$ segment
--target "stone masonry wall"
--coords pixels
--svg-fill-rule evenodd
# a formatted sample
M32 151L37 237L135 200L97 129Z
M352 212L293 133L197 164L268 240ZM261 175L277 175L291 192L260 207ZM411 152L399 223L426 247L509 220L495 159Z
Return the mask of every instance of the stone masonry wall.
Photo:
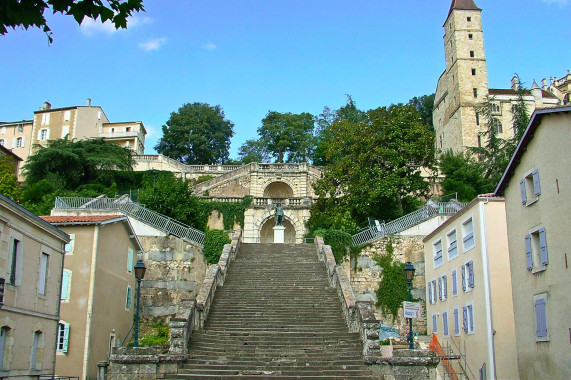
M202 250L199 246L191 244L173 236L166 237L139 237L144 250L143 259L147 270L141 285L141 294L142 316L147 319L162 318L168 322L171 316L175 314L182 299L194 299L204 279L206 268L206 262L202 254Z
M369 300L376 304L377 300L376 294L382 275L382 269L374 259L374 255L386 255L386 247L390 237L382 237L361 251L356 264L352 261L350 278L352 287L357 300ZM394 251L394 259L401 262L411 261L416 268L412 291L412 299L419 299L421 304L421 315L419 319L413 320L413 331L425 334L427 330L425 301L424 252L422 240L424 236L397 236L392 236ZM407 322L402 315L402 308L394 323L391 315L385 316L379 307L375 307L375 316L384 323L400 328L401 333L408 331Z

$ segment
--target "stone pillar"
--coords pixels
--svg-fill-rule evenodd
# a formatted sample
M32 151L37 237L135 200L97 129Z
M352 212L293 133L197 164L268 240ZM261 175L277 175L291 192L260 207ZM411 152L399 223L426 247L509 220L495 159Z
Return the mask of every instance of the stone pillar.
M275 226L274 228L273 226L274 234L274 243L284 243L285 241L285 227L283 226Z
M419 379L420 380L437 380L437 375L436 368L440 360L432 350L410 349L401 349L393 351L393 357L388 360L389 364L392 366L394 375L394 380Z
M101 361L97 363L98 368L97 375L97 380L107 380L107 369L109 365L109 362L107 361Z

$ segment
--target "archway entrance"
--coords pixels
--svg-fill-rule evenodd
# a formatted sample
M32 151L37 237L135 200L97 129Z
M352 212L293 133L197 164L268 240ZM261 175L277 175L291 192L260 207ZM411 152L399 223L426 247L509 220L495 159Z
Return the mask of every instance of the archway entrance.
M275 218L269 218L263 225L260 230L260 243L273 243L273 239L274 235L273 227L275 226ZM296 243L295 229L292 223L286 218L283 223L283 225L285 228L285 243Z
M277 181L269 184L264 190L263 196L267 198L289 198L293 197L293 191L291 187L287 183L279 181Z

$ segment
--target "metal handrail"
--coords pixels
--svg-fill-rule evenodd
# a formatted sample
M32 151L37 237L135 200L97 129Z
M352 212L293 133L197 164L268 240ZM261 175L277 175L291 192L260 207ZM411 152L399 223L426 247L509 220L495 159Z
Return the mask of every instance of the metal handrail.
M437 215L453 215L467 204L454 201L450 201L445 203L430 202L426 204L419 209L413 212L387 223L381 223L378 227L374 226L366 227L356 234L352 236L352 244L355 246L368 243L384 236L398 233L421 223Z
M112 210L117 210L128 216L141 221L169 234L173 235L188 241L203 245L204 241L204 232L203 232L173 219L151 210L138 203L131 201L128 197L112 198L102 196L95 198L73 197L57 197L55 201L55 209L89 209Z

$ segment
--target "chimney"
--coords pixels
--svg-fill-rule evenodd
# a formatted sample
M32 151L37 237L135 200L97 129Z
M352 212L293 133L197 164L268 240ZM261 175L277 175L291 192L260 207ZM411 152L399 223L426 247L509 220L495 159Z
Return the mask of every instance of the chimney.
M86 105L86 106L91 107L91 98L87 98Z
M51 104L47 101L45 102L44 103L43 110L50 110L51 108Z
M546 78L543 78L541 82L542 82L542 89L546 91L548 90L547 82Z
M535 80L534 80L532 85L531 88L531 93L534 97L537 100L535 101L542 99L542 92Z
M511 80L511 86L512 90L516 91L520 89L520 85L518 76L514 75Z

